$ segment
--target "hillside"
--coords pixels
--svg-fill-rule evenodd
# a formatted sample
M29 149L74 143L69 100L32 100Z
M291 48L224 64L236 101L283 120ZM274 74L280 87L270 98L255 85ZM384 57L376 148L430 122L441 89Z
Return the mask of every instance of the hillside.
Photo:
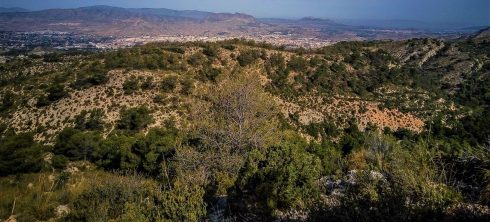
M156 43L104 52L77 52L8 57L0 66L0 149L0 197L0 218L16 217L21 221L39 220L70 221L126 221L199 221L209 217L241 221L305 220L322 222L327 218L337 221L354 221L360 217L372 222L384 218L397 218L401 221L435 220L456 221L461 219L486 220L490 215L488 137L490 133L490 46L487 41L480 41L482 33L460 40L416 39L399 41L343 42L322 48L287 50L282 47L238 39L216 42ZM257 21L246 15L156 10L145 14L149 20L170 22L177 17L191 24L238 23L249 24ZM106 16L131 21L139 11L114 9ZM101 8L96 7L69 12L82 20ZM63 12L44 11L30 15L56 14L56 20L68 16ZM303 21L313 24L326 21L306 17ZM92 17L89 21L96 23L106 17ZM46 192L48 196L36 197L35 192ZM12 216L11 209L14 201L18 204Z

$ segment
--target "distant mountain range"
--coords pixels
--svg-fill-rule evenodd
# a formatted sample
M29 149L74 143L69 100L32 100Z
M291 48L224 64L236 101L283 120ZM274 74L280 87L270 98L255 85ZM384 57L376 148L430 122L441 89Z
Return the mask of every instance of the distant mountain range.
M364 19L340 19L335 21L337 21L347 25L358 26L374 27L378 28L401 29L414 29L436 31L460 31L469 28L474 32L476 27L468 27L468 25L462 24L453 23L433 22L426 22L414 20L393 19L389 20Z
M257 36L278 33L335 40L391 39L400 39L418 37L441 37L440 33L424 30L410 30L411 25L398 22L382 26L355 24L342 24L331 20L308 17L300 19L257 19L249 15L237 13L217 13L189 10L182 11L160 8L123 8L107 6L93 6L71 9L51 9L39 11L30 11L19 8L0 8L0 31L60 31L107 36L117 36L166 35L233 36L252 35ZM462 30L461 32L474 32L481 28L476 29ZM394 31L386 31L386 27L392 28Z
M226 31L235 33L240 31L241 26L255 23L255 18L244 14L215 13L196 11L179 11L167 9L152 9L148 8L136 9L130 9L106 6L95 6L72 9L51 9L39 11L23 12L14 12L0 13L0 30L17 31L46 31L44 30L75 32L81 33L103 35L126 36L153 35L158 34L181 35L201 35L207 33L211 35Z
M0 7L0 13L18 12L28 12L29 10L23 8L13 7L15 8L10 8Z

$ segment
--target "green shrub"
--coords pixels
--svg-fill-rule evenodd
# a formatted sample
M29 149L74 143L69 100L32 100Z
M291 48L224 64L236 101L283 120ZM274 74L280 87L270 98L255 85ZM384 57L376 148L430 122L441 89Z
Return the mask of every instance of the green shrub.
M159 104L163 104L164 100L165 100L165 96L161 94L157 94L153 99L153 102Z
M194 87L194 83L192 79L190 78L185 78L180 80L181 89L181 93L184 95L189 95L191 94Z
M222 70L217 68L204 68L199 71L199 80L204 81L209 81L216 82L217 78L222 72Z
M344 134L340 142L340 144L343 154L346 155L350 153L353 150L357 149L361 147L364 141L364 135L359 129L357 124L354 120L350 120L349 122L349 126L348 127L344 129Z
M135 107L127 109L123 109L120 114L120 118L117 122L117 128L122 130L126 130L132 132L136 132L145 128L150 124L154 122L153 118L150 114L150 110L145 106L138 106L140 107Z
M295 56L290 59L292 60L289 60L287 66L292 70L299 72L304 72L307 70L308 66L308 61L302 57L298 56Z
M93 154L95 162L100 166L106 169L134 170L156 177L161 176L169 180L168 175L169 174L161 175L163 167L168 172L168 163L174 155L176 145L177 147L178 136L176 131L166 130L159 128L151 128L147 135L139 134L133 136L123 135L111 135L105 140L101 144Z
M236 46L235 46L231 44L226 44L221 46L223 47L222 48L232 51L236 49Z
M187 61L189 65L193 66L197 66L206 64L208 61L206 57L202 54L201 53L197 53L190 56Z
M64 169L67 165L69 161L69 159L63 155L54 155L52 159L52 166L56 169Z
M238 57L237 55L237 60L241 66L246 66L251 64L257 60L259 57L260 59L260 52L259 52L255 50L249 50L245 51L242 51Z
M92 109L94 110L87 111L83 111L78 115L74 117L75 127L73 128L80 130L91 130L102 131L104 128L104 123L103 119L105 115L105 114L104 110L100 109Z
M161 85L161 89L165 92L169 92L173 91L176 87L178 82L178 80L176 76L166 76L162 81Z
M101 143L97 150L93 153L94 159L97 165L105 169L110 170L118 169L121 170L136 170L140 164L142 158L132 152L132 148L136 141L136 138L126 135L111 135Z
M369 133L366 137L364 148L356 151L350 158L355 158L356 166L346 179L348 183L341 195L335 197L339 204L332 206L320 206L318 212L313 213L312 221L323 221L327 219L334 221L390 221L394 219L404 221L440 221L444 217L446 209L461 200L461 194L453 188L445 184L438 166L434 164L433 154L423 143L417 144L410 144L406 147L402 146L395 138Z
M336 126L332 122L328 121L322 121L324 122L316 123L311 123L305 126L306 133L311 136L317 138L329 139L339 135L339 131Z
M41 145L34 141L33 134L27 133L22 133L20 134L7 136L3 138L0 138L0 176L5 176L5 175L21 173L34 172L41 170L43 163L43 155L46 149Z
M204 189L196 185L190 184L181 183L180 181L176 181L173 186L169 191L163 193L162 204L162 208L164 217L170 221L202 221L206 215L206 204L203 200L205 194Z
M65 219L67 221L156 221L201 221L206 214L206 205L203 201L204 190L194 185L189 185L176 182L173 186L168 189L163 189L155 182L136 175L125 176L111 175L107 175L101 180L97 180L92 182L87 190L80 195L73 204L73 209Z
M322 170L322 175L328 175L330 176L340 174L342 169L342 154L341 150L336 147L330 142L325 140L320 144L316 143L312 143L308 146L307 151L317 156L321 160Z
M46 96L42 96L38 99L37 106L40 107L48 105L61 99L69 96L68 92L66 91L64 86L60 84L52 84L54 85L50 85L46 91L47 95Z
M203 54L209 57L215 58L214 57L218 56L219 51L218 50L216 47L212 46L208 46L203 49Z
M128 177L113 175L115 176L108 175L104 176L104 180L96 180L92 181L88 189L81 194L75 201L73 204L73 209L65 220L68 221L108 221L111 219L115 219L124 214L125 206L127 204L135 204L144 206L144 211L145 215L151 213L147 211L155 208L151 202L144 202L143 199L148 198L154 198L154 192L158 186L154 183L137 176Z
M67 157L71 160L90 160L92 157L92 153L99 147L102 137L99 132L94 131L92 132L84 132L71 128L67 128L58 134L54 147L53 152L58 155L63 155Z
M172 46L170 47L164 48L168 51L176 53L183 54L185 53L185 49L181 47L176 46Z
M160 172L163 163L169 161L174 155L178 140L178 136L176 131L161 129L163 128L153 128L149 130L146 136L139 137L131 149L137 156L139 156L141 161L137 169L148 174L157 176Z
M125 94L133 94L134 92L138 91L140 87L139 83L139 79L134 76L129 77L131 78L126 79L124 83L123 84L123 89Z
M16 96L12 91L8 90L3 93L0 106L0 112L2 112L8 109L14 105L15 101L15 96Z
M269 59L269 63L270 63L272 67L282 68L285 67L285 60L284 56L280 53L275 53L271 55Z
M260 200L266 207L271 214L275 209L306 208L314 200L319 191L319 187L316 183L320 176L321 168L321 162L319 158L305 151L308 144L298 136L294 136L278 145L263 151L255 150L250 153L247 161L238 178L240 178L236 188L238 197L248 199L247 195L251 195Z
M154 87L154 83L153 82L154 78L151 76L147 76L143 82L141 84L141 89L146 90L152 89Z
M49 53L44 55L43 57L43 61L49 63L61 62L62 60L62 55L58 53L54 52L53 53Z
M97 85L105 84L109 79L108 75L108 71L104 65L99 62L95 62L91 64L81 68L82 69L78 72L76 81L71 85L72 88L81 89L86 88Z

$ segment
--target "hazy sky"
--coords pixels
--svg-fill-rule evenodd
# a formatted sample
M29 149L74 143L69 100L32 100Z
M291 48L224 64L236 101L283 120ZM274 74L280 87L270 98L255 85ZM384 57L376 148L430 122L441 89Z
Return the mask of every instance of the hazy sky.
M0 0L0 7L21 7L33 10L52 8L68 8L95 5L105 5L140 8L142 7L202 10L216 12L241 12L253 15L257 17L276 17L295 18L309 16L337 19L396 19L415 20L431 22L451 22L478 25L490 25L490 0Z

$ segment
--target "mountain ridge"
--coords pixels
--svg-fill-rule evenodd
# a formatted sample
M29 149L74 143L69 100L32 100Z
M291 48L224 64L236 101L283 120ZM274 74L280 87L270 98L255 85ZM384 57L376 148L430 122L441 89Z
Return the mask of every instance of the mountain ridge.
M5 7L0 7L0 13L5 13L22 12L29 12L30 10L24 8L16 7L9 8Z
M280 35L288 42L291 35L324 41L375 40L392 39L396 40L427 37L438 38L456 38L461 37L462 33L469 33L477 30L453 30L448 32L395 28L391 29L344 24L330 19L307 17L296 19L272 18L257 18L251 15L240 13L220 13L191 10L176 10L164 8L125 8L101 5L66 9L49 9L37 11L0 13L0 31L26 32L37 31L56 31L103 36L128 37L170 35L171 36L202 36L213 37L217 36L240 37L272 35Z
M163 9L135 8L125 8L106 6L92 6L72 9L50 9L38 11L18 13L0 13L0 30L9 31L36 31L53 30L87 34L93 34L105 36L130 36L167 34L172 35L201 35L205 33L213 34L221 32L236 32L243 25L255 22L255 18L249 15L241 14L201 12L202 11L180 11L162 8Z

